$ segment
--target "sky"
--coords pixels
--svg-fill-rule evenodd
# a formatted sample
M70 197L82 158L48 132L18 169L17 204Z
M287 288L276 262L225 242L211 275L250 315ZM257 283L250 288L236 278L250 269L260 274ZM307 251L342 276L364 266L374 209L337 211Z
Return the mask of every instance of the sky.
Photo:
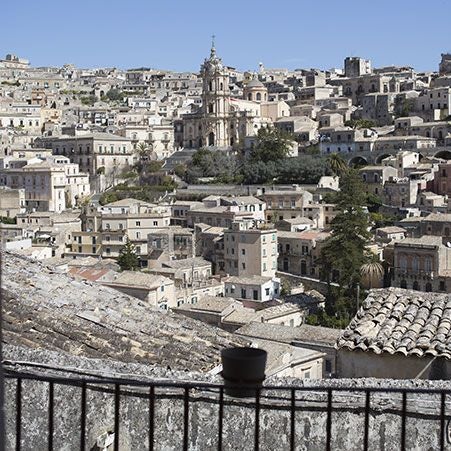
M69 62L79 67L117 67L121 68L146 67L182 71L198 71L201 63L209 53L211 37L214 33L217 52L225 64L241 70L257 70L260 61L268 68L342 68L345 56L359 56L371 59L375 67L391 65L409 65L420 71L437 70L441 53L451 51L451 0L290 0L139 0L24 0L3 2L0 11L0 58L9 52L28 59L33 66L60 66Z

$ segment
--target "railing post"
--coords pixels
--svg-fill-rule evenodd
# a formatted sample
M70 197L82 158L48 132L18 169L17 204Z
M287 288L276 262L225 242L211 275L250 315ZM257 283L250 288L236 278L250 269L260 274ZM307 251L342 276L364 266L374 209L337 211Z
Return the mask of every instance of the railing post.
M189 387L185 387L184 392L184 420L183 441L183 449L184 451L188 451L189 439Z
M328 387L327 394L327 409L326 430L326 450L329 451L331 450L331 436L332 414L332 389Z
M54 423L54 384L53 382L49 382L49 393L48 416L48 447L49 451L53 451L53 445Z
M119 438L120 424L119 426L120 420L120 384L116 383L115 385L114 398L114 402L115 406L114 411L115 416L114 421L114 449L115 451L119 451Z

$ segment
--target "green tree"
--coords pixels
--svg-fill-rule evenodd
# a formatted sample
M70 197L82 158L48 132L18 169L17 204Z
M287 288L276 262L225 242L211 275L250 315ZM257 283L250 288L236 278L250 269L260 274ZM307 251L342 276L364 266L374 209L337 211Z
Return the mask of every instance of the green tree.
M263 127L258 130L256 144L251 153L251 160L256 161L261 161L265 162L282 160L288 157L293 143L293 137L289 134L277 128L265 128Z
M370 238L368 214L365 207L366 195L362 181L359 174L356 170L351 169L343 174L340 180L340 190L337 194L336 203L339 212L331 224L332 234L324 243L321 251L320 260L323 276L329 282L333 280L339 284L339 289L331 295L332 308L352 315L354 310L353 300L356 286L360 283L361 275L360 270L363 265L369 261L369 257L366 244Z
M149 156L149 151L150 149L148 145L144 142L139 142L136 148L138 154L140 158L147 157Z
M111 88L106 94L106 97L111 101L122 101L124 96L124 94L119 90L115 88Z
M345 122L345 126L349 126L355 129L368 128L372 128L376 126L376 125L373 121L366 119L355 119Z
M96 96L94 94L90 94L90 95L81 97L80 100L83 105L94 105L97 100L98 100Z
M342 156L337 153L331 153L333 154L329 155L327 159L328 165L330 169L334 175L340 176L349 169L348 165L342 157Z
M139 266L139 257L137 256L135 246L131 242L127 237L127 241L120 251L118 259L118 263L122 270L130 270L135 271Z

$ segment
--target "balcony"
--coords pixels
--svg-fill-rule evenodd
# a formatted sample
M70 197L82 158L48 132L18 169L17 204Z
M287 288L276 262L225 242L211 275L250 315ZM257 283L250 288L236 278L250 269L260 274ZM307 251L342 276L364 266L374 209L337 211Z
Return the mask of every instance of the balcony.
M97 449L110 443L113 450L142 449L295 450L299 449L352 450L380 449L385 446L390 449L449 449L450 396L451 388L446 382L403 382L347 380L317 381L282 380L255 390L255 396L247 398L234 398L227 395L221 383L213 382L217 377L188 373L167 379L144 376L133 378L125 375L113 377L111 371L84 370L80 367L65 369L37 363L5 362L6 449Z

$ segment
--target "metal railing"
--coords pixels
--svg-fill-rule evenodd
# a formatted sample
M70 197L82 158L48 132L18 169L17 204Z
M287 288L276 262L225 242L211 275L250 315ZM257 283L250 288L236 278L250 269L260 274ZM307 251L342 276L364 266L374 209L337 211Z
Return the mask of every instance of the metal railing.
M451 390L428 388L394 388L354 386L350 383L339 386L324 383L320 386L298 386L284 385L256 387L254 397L243 399L228 397L225 385L214 383L159 380L148 381L124 378L113 378L94 376L75 370L69 376L51 375L42 371L26 370L16 370L12 363L5 365L6 384L12 385L7 393L7 405L14 408L6 414L15 419L15 431L7 431L14 439L16 450L31 449L27 439L29 434L23 421L24 404L31 401L25 388L28 381L45 386L47 419L46 426L37 433L46 438L48 450L55 449L55 437L58 432L55 427L55 420L58 416L59 403L55 401L57 387L79 387L79 398L71 398L71 404L77 404L78 441L80 450L91 449L92 443L88 443L88 423L87 419L88 401L91 391L112 395L112 422L114 426L111 439L114 451L120 449L121 434L127 426L121 420L121 408L128 397L145 399L147 420L147 431L141 431L147 438L144 449L154 450L159 444L156 438L157 429L155 413L159 402L169 398L181 408L183 420L179 424L181 435L181 445L173 448L187 450L193 447L190 435L192 421L202 422L208 419L191 413L193 403L206 402L215 407L209 411L208 421L216 423L213 440L218 450L223 450L229 439L224 433L226 411L236 405L250 410L252 446L254 450L270 449L262 436L264 424L261 418L262 412L282 411L288 420L284 432L288 449L293 451L300 448L299 438L300 426L297 420L298 415L313 412L322 416L324 421L318 422L324 437L324 449L330 451L334 443L333 424L335 413L341 410L353 410L363 421L360 437L355 437L356 446L352 449L372 450L370 440L375 439L371 424L371 416L376 411L375 404L381 405L400 418L397 443L402 451L407 449L407 425L421 414L416 407L408 410L408 402L421 395L428 402L423 417L435 422L438 436L436 449L444 450L450 446L448 430L450 418L448 414ZM398 407L386 407L387 403L395 398L400 401ZM349 403L342 403L345 396ZM214 413L215 419L210 416Z

